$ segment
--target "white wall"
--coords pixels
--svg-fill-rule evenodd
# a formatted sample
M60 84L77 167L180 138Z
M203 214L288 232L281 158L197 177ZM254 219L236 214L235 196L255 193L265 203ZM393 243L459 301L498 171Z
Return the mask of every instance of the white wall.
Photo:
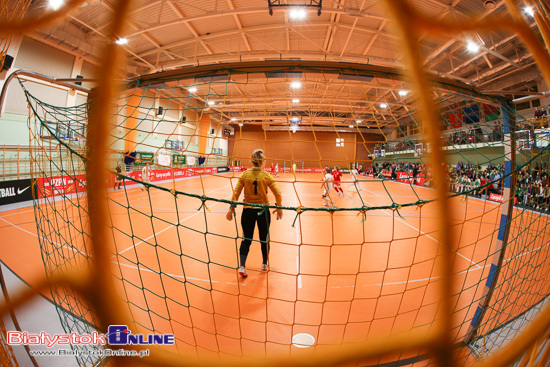
M198 155L200 117L203 109L186 108L187 100L172 98L173 92L168 89L161 95L158 89L152 88L145 93L139 102L140 111L139 118L143 121L139 124L137 138L138 143L137 151L164 151L166 139L182 141L189 154ZM17 47L13 48L14 64L10 73L20 69L26 69L57 78L70 78L80 74L86 78L94 78L100 69L82 59L30 38L24 37L17 42ZM12 80L8 89L0 122L0 126L5 133L0 135L0 144L28 145L29 139L27 124L28 104L23 91L17 80ZM24 84L31 94L41 101L53 106L66 107L87 103L88 94L30 78ZM208 138L207 152L211 152L213 147L223 149L227 155L227 144L221 137L221 130L216 123L212 123L210 128L216 128L215 139ZM124 129L114 128L112 132L112 139L111 149L124 151ZM116 120L117 125L121 126L124 122L127 100L121 98L118 102L120 106ZM84 82L82 86L90 88L95 84L91 82ZM157 110L163 106L163 115L157 116ZM182 115L186 117L186 123L181 123Z
M40 72L40 73L58 78L67 78L71 77L75 57L55 48L26 37L22 41L19 51L15 58L15 67L21 69L27 69Z

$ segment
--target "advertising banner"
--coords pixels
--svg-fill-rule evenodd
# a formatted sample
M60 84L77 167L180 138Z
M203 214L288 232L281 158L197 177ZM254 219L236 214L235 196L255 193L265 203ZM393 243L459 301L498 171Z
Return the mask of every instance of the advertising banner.
M480 110L479 105L475 104L474 104L464 108L463 107L464 121L466 124L477 123L480 121Z
M184 165L186 161L186 156L182 154L172 154L172 165Z
M503 199L503 196L498 194L492 193L491 193L488 198L489 200L502 203Z
M170 166L171 158L169 154L158 153L157 158L158 165L163 166Z
M37 197L41 198L87 192L86 176L83 174L77 174L79 175L70 176L42 177L36 179L37 189Z
M0 205L10 204L20 202L31 200L33 199L33 192L32 181L29 179L23 179L21 180L17 180L0 182Z
M419 174L416 178L413 178L411 174L404 172L397 172L397 182L407 183L416 184L414 185L424 186L424 184L425 178L423 174Z
M144 165L147 163L154 163L154 153L150 152L136 152L135 155L135 159L134 164L139 165Z

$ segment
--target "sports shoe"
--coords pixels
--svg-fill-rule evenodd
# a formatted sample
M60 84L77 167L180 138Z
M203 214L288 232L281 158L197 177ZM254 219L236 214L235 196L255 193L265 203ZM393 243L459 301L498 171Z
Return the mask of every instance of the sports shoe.
M267 264L262 264L261 269L263 271L268 271L268 264L266 263Z
M241 268L240 266L238 272L241 277L246 278L248 276L247 272L245 268L241 266Z

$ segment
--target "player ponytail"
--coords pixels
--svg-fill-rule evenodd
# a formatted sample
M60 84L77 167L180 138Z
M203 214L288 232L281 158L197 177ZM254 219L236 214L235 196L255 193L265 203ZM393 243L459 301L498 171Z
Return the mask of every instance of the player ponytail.
M260 167L262 164L265 157L264 153L262 149L257 149L252 153L251 160L252 162L255 167Z

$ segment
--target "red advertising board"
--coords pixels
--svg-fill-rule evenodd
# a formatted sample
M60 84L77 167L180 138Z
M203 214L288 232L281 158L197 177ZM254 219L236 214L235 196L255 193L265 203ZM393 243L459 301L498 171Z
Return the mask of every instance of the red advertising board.
M82 174L71 176L59 176L47 178L37 178L38 194L40 198L72 194L86 192L86 176ZM218 172L218 167L207 167L203 168L191 168L171 169L151 170L149 176L150 182L155 182L196 176L204 174L214 174ZM297 173L323 173L323 168L317 167L307 167L303 168L297 168ZM402 172L397 172L397 181L407 183L414 180L409 174ZM142 171L137 170L123 173L127 176L136 180L142 180ZM420 173L413 184L424 186L424 175ZM240 172L246 170L248 167L239 166L228 169L233 172ZM126 180L125 185L130 186L139 184L137 181ZM114 186L115 174L110 177L109 187ZM386 178L391 178L391 172L384 171L383 174ZM284 170L289 173L292 169L288 167Z
M49 177L37 178L38 196L39 198L79 193L86 192L86 177L83 173L78 175L70 176L67 175L63 176Z
M398 172L397 175L397 182L407 183L416 184L414 185L424 186L425 179L424 174L421 174L417 175L416 179L412 177L413 176L409 174L404 172Z
M503 200L503 196L498 194L492 193L491 193L488 198L489 200L497 202L502 202Z
M78 193L86 192L86 176L82 174L71 176L61 176L38 178L37 180L38 194L39 198L73 194ZM217 167L209 167L205 168L194 168L172 169L151 170L149 176L150 182L154 182L196 176L203 174L212 174L217 173ZM136 180L142 180L142 171L133 171L125 172L124 175ZM125 186L130 186L140 184L131 180L125 180ZM114 185L115 176L113 173L109 180L109 188Z
M447 118L449 123L452 128L458 128L462 126L463 124L463 116L462 111L457 104L451 104L450 106L451 112L447 114Z

